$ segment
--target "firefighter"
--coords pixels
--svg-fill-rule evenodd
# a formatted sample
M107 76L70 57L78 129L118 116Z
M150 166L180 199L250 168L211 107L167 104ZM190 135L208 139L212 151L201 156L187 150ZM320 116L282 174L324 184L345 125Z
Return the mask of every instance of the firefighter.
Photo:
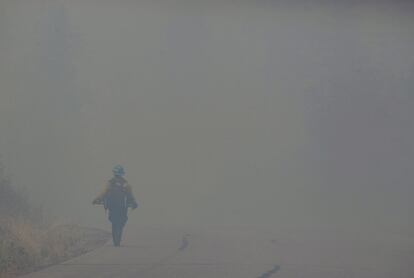
M128 214L128 208L136 209L138 205L134 196L131 188L127 181L124 177L125 173L124 168L120 165L116 165L113 169L113 177L108 181L106 186L102 193L95 198L92 203L104 205L105 210L109 210L109 220L112 224L112 234L114 246L120 246L123 229L128 219L127 212Z

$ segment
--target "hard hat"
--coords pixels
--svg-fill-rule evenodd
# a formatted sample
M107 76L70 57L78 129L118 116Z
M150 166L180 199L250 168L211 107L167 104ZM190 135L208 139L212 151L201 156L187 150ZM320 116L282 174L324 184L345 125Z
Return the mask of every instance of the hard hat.
M112 169L114 175L117 176L123 176L125 173L124 168L120 165L116 165L115 167L114 165L113 171Z

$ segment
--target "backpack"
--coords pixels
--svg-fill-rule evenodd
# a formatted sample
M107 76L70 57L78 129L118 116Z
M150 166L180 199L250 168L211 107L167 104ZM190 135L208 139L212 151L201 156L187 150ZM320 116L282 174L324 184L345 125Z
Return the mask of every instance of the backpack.
M108 185L108 189L106 195L104 199L104 203L105 209L123 209L127 208L127 198L128 198L126 190L125 191L126 180L122 178L118 178L114 177L109 181Z

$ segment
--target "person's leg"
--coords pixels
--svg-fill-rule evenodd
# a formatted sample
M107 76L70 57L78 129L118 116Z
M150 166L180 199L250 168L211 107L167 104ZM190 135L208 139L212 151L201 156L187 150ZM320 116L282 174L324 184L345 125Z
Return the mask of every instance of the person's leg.
M119 224L118 237L118 241L119 245L122 239L123 231L123 229L125 225L125 223L121 223Z
M115 209L114 208L110 210L109 215L109 220L111 221L112 225L112 232L113 242L114 246L119 246L120 244L120 237L122 222L123 218L122 211L123 210Z
M113 244L114 246L118 246L118 233L117 229L118 230L116 222L112 222L112 232Z
M120 246L120 241L121 243L123 229L126 222L128 218L127 217L127 211L126 209L120 210L111 209L109 215L109 220L111 221L112 225L112 232L113 242L114 246Z
M119 246L122 239L123 230L126 223L128 219L127 214L127 208L124 208L121 212L119 217L118 219L119 221L117 239L118 246Z
M114 246L120 246L121 239L122 235L122 227L121 223L118 222L113 224L113 234Z
M118 235L118 245L119 247L122 239L122 234L123 230L122 226L119 226Z

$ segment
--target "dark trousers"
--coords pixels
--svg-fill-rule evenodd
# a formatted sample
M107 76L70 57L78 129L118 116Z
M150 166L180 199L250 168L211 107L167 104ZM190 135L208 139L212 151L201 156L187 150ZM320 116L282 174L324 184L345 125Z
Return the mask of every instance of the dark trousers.
M124 208L120 209L109 209L109 220L111 221L112 225L112 232L113 242L114 246L120 246L120 244L122 237L123 229L127 221L127 208Z

